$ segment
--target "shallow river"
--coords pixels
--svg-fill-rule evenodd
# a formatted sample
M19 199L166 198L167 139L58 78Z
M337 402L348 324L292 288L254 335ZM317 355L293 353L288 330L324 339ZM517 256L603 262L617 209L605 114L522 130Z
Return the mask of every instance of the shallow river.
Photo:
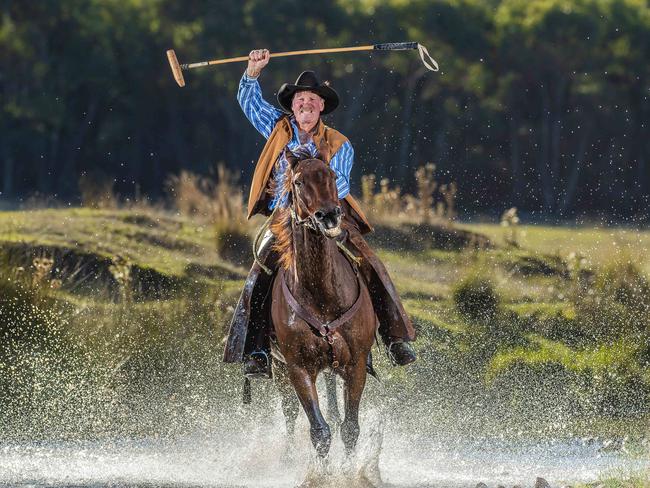
M317 465L311 457L306 422L300 419L293 449L289 450L280 413L276 411L268 425L246 425L237 414L232 417L234 421L211 431L172 440L151 439L72 442L0 443L0 486L42 486L73 487L123 486L128 487L177 486L233 487L246 486L275 487L310 486L473 487L480 481L491 487L520 485L533 486L537 476L544 477L554 487L579 482L592 482L605 477L627 477L650 472L650 462L646 457L628 454L623 450L606 450L602 441L590 439L570 439L529 442L486 437L475 440L418 433L418 428L406 434L380 418L380 414L367 413L362 422L363 433L360 439L356 459L347 461L342 454L341 443L337 434L327 466Z

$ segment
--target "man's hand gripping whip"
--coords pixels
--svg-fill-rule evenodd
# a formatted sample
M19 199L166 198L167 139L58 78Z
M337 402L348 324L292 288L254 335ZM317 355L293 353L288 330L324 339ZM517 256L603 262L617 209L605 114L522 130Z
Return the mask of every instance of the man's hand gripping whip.
M437 63L429 54L426 48L418 43L414 42L404 42L400 43L388 43L362 46L339 48L318 49L273 53L269 57L279 57L300 55L307 54L316 54L373 50L383 51L394 50L418 50L422 61L425 67L432 71L438 71L439 68ZM183 71L206 66L236 62L248 61L249 57L247 56L199 62L187 64L180 64L173 49L167 50L167 55L174 78L180 87L185 86L185 81L183 75Z

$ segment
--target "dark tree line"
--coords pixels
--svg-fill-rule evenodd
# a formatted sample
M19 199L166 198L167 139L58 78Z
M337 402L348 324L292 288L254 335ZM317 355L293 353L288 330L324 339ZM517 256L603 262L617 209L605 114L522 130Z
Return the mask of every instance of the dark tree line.
M415 52L345 54L273 59L259 80L268 99L283 82L293 81L302 70L312 68L340 92L343 105L325 121L351 138L357 154L352 186L357 188L361 174L372 172L409 190L414 187L415 168L429 162L436 163L441 181L458 181L460 211L495 212L512 205L551 218L603 214L617 218L644 218L650 207L649 137L650 7L642 0L454 0L302 2L288 0L235 2L147 0L68 0L33 2L0 1L0 202L16 202L35 192L75 203L81 174L115 179L117 191L125 196L138 191L159 197L167 177L183 168L204 174L221 161L242 174L242 185L247 185L263 141L242 115L234 96L245 63L187 72L187 87L178 89L169 70L164 50L174 46L181 62L235 56L263 46L275 51L413 40L424 44L441 65L441 73L427 72Z

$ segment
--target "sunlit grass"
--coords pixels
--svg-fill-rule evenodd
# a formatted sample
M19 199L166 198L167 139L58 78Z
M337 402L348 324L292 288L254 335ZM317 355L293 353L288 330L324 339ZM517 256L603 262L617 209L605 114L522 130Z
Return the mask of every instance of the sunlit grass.
M619 375L628 374L638 375L643 373L637 362L631 361L642 345L633 342L628 339L622 339L617 342L579 349L571 348L560 342L550 340L532 333L527 337L530 342L530 347L519 347L498 352L491 360L486 371L486 379L489 383L501 372L510 368L516 363L532 366L546 366L554 364L560 365L567 370L576 373L582 373L588 370L594 374L601 374L615 370Z
M648 251L650 250L650 231L630 228L611 227L591 227L528 225L520 225L519 230L519 243L522 248L534 253L547 254L557 254L565 258L571 253L579 253L587 258L590 263L596 264L616 256L631 255L645 271L650 271L650 260ZM508 229L496 224L463 224L462 228L485 234L495 243L503 245Z
M646 248L618 245L624 240L610 231L544 227L527 231L519 234L520 248L501 245L490 249L439 250L422 241L405 253L390 242L372 244L391 275L419 334L415 346L422 361L414 370L427 375L433 370L449 389L468 388L466 395L491 395L490 384L517 385L521 391L538 386L549 370L601 382L614 392L619 385L616 375L637 381L639 396L650 383L650 375L641 362L648 352L634 347L644 342L642 311L645 277L628 263ZM56 275L40 277L34 285L31 256L21 272L12 260L0 262L0 274L9 279L22 278L28 286L38 286L38 293L49 300L46 308L59 314L58 330L109 372L119 368L122 388L131 384L133 374L142 382L150 369L162 378L168 370L180 376L190 361L192 374L202 370L201 362L208 357L213 371L219 368L224 336L246 272L221 258L216 251L214 228L202 221L158 209L144 208L127 210L66 209L0 213L0 249L5 255L16 251L18 245L25 244L24 249L68 249L112 263L122 257L133 270L155 270L162 282L171 276L165 296L115 293L126 286L117 279L106 290L83 294L65 282L53 287ZM453 296L458 284L472 276L489 277L496 304L490 315L463 316ZM421 387L405 368L388 368L382 355L377 363L387 367L389 380L416 391ZM495 226L467 226L473 231L486 232L498 245L503 228ZM598 247L584 262L571 254L588 255L575 244ZM400 239L411 239L411 230L400 229L391 234ZM611 245L621 247L618 258L607 251ZM591 400L607 407L607 398ZM613 323L622 332L610 335ZM572 239L573 232L586 234ZM629 312L626 307L636 307L640 310Z
M179 276L184 274L188 264L217 265L234 272L234 266L221 260L215 250L213 230L207 225L171 214L153 210L135 212L128 210L104 210L76 208L62 210L56 209L8 212L0 212L0 246L4 243L25 243L33 245L70 249L80 252L85 252L109 259L119 256L143 267L148 267L169 275Z

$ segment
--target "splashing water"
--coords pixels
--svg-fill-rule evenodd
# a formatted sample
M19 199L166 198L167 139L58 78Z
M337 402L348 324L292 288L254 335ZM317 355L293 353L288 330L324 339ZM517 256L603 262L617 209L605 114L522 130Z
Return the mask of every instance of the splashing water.
M268 424L252 422L246 409L239 408L208 431L173 439L148 438L127 440L6 443L0 444L0 486L71 486L80 487L106 485L135 486L206 486L220 488L245 486L282 487L435 487L475 486L479 481L495 484L531 486L536 476L544 476L554 486L560 483L589 482L609 473L630 475L650 470L650 463L644 459L603 452L601 444L575 440L513 443L489 437L480 441L432 435L424 425L410 431L401 429L381 412L368 411L361 418L362 434L354 457L346 459L340 439L336 435L329 458L325 463L314 459L305 418L298 422L295 443L289 443L286 438L281 414L278 408L272 409Z

